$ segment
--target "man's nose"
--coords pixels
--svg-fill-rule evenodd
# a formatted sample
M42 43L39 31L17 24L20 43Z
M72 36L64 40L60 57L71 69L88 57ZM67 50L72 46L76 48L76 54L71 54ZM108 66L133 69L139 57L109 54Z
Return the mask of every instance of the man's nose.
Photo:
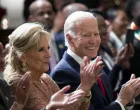
M96 41L95 35L93 34L92 34L90 39L89 42L91 43L95 43Z

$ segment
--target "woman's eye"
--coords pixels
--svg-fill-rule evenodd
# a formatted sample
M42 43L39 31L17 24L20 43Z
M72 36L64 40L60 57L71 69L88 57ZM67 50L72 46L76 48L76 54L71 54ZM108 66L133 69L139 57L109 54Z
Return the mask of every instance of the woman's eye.
M40 48L39 51L43 51L44 49L45 48Z
M50 48L50 46L48 46L48 51Z

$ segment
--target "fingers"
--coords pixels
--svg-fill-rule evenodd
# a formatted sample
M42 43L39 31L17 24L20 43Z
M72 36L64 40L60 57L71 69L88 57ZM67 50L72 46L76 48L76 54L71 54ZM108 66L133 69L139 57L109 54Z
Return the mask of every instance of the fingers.
M124 53L126 46L127 48L127 43L126 45L122 47L117 55L118 56L122 55Z
M133 81L135 82L132 83L132 87L135 91L140 85L140 80L137 79Z
M100 70L101 70L104 65L103 66L103 61L100 60L102 59L101 56L96 56L98 57L87 66L86 65L86 70L89 74L90 72L92 76L94 74L92 73L97 74L98 74Z
M80 76L82 74L85 66L83 66L85 65L81 63L80 66Z
M128 56L129 49L128 48L128 44L126 44L124 49L123 58L127 58Z
M70 88L70 85L68 85L64 87L59 91L58 92L63 94L67 92Z
M130 78L130 80L135 79L135 77L136 79L135 74L132 74Z
M79 100L83 97L84 97L85 92L81 90L77 90L72 93L68 95L71 95L68 101L68 104L71 104Z
M70 96L71 101L73 99L75 99L81 97L85 95L85 92L81 90L77 90L69 94Z
M83 61L84 59L84 64L85 66L89 64L90 60L87 56L84 56Z
M22 78L21 79L17 86L19 88L21 88L26 86L28 89L29 87L30 83L29 85L30 76L30 72L26 72ZM25 88L23 88L23 89L24 89Z
M80 99L76 99L72 100L66 103L69 105L74 103L78 101Z
M97 75L98 73L99 75L99 73L103 67L104 65L103 66L103 61L100 60L102 59L101 56L98 56L95 62L95 67L91 69L93 70L91 71L95 71Z
M133 93L139 88L140 84L140 80L136 79L132 79L130 80L122 86L124 87L124 88L131 93Z
M136 92L135 90L134 98L138 96L140 93L140 86L139 88L137 88Z

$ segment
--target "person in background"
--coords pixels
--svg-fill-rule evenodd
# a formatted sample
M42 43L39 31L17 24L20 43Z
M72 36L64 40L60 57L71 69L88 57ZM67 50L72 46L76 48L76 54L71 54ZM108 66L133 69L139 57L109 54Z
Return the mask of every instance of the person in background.
M98 76L96 72L101 70L98 66L102 62L98 61L97 62L97 69L96 71L92 69L91 68L95 65L93 64L89 65L85 65L88 59L86 58L83 63L81 69L81 82L79 86L75 91L69 94L63 94L66 92L70 89L70 86L67 86L60 90L59 89L59 88L51 78L46 74L44 72L48 71L49 67L49 60L50 56L49 49L49 44L51 37L51 35L46 31L44 29L40 24L34 23L26 23L24 24L23 24L13 31L13 33L9 35L9 40L10 48L5 60L6 64L6 66L4 72L4 78L7 82L10 87L11 93L13 100L15 100L16 88L17 85L21 78L24 74L26 71L30 71L31 78L30 79L30 86L28 95L26 103L24 103L24 105L23 109L30 110L38 110L46 106L46 104L49 110L61 108L67 110L87 110L88 108L89 103L90 99L90 90L91 86L95 83L97 76ZM27 87L23 87L24 90Z
M9 45L7 43L4 49L4 47L2 43L0 41L0 77L3 78L4 64L5 66L4 62L4 58L6 54L7 54L9 49Z
M126 13L121 9L110 9L109 11L108 9L107 16L108 14L108 19L110 23L109 27L110 29L109 35L109 39L112 45L113 45L117 52L119 52L120 49L123 45L125 39L125 35L128 24L128 19Z
M58 63L61 58L61 53L63 56L63 51L65 51L64 41L63 36L61 37L57 36L59 37L54 36L56 35L54 31L55 30L54 27L55 13L53 9L52 5L49 1L45 0L37 0L33 2L32 2L30 6L29 7L29 14L30 12L28 20L32 22L38 22L44 25L45 29L50 32L51 32L52 36L51 38L50 49L51 47L50 51L51 55L50 62L50 72L54 67L57 63ZM49 75L49 72L48 73Z
M0 77L3 77L4 64L4 58L5 54L3 45L0 41Z
M124 9L128 17L129 22L131 23L134 19L140 15L140 0L127 0L125 4L125 5Z
M82 11L78 11L73 13L66 19L64 26L64 33L66 41L66 46L67 44L68 49L63 56L62 60L57 64L53 70L50 75L56 82L59 86L61 88L68 84L72 86L71 87L70 91L75 91L80 82L80 76L79 78L80 68L80 63L84 61L83 60L84 56L87 56L91 59L89 60L96 59L92 61L94 65L94 61L96 66L96 61L99 60L97 55L101 40L100 38L97 21L96 20L92 13ZM92 97L89 110L124 110L127 105L127 104L131 103L136 96L140 93L140 79L138 78L136 79L134 75L132 75L130 80L122 86L122 87L118 95L117 99L113 99L113 94L110 82L106 74L103 73L103 71L98 72L100 73L98 73L100 77L96 79L97 82L93 85L91 89ZM100 65L102 69L102 67L104 66Z
M120 89L122 85L123 84L128 81L131 75L130 71L128 71L130 69L130 65L129 61L130 59L134 54L134 53L133 49L132 44L127 44L123 47L120 50L115 57L111 54L113 53L111 47L112 49L112 47L109 41L109 37L107 29L107 25L106 25L104 17L102 16L103 14L99 11L96 10L92 12L95 17L96 17L98 24L98 25L100 32L101 43L100 48L98 52L102 57L103 62L104 60L104 65L103 69L106 74L108 75L111 82L112 87L114 92L119 92ZM129 50L128 48L129 45ZM127 70L127 73L126 71Z
M28 21L37 22L38 22L43 24L45 29L50 30L52 29L55 15L55 13L52 7L52 5L49 1L45 0L37 0L33 2L32 2L29 8L29 14Z
M15 97L16 97L14 102L14 104L12 99L11 99L9 87L5 80L1 78L0 79L0 101L1 99L0 108L2 110L10 110L8 109L13 110L22 110L23 107L25 103L28 96L29 87L30 87L29 81L30 77L30 73L28 71L21 79L18 84L16 88L16 93ZM24 87L27 89L22 88Z

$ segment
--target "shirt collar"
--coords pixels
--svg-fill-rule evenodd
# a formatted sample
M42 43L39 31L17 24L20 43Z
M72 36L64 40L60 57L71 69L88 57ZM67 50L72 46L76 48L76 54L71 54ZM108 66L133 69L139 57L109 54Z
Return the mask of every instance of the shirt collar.
M77 55L72 51L68 48L67 50L67 54L69 54L74 60L80 64L83 63L83 59Z

